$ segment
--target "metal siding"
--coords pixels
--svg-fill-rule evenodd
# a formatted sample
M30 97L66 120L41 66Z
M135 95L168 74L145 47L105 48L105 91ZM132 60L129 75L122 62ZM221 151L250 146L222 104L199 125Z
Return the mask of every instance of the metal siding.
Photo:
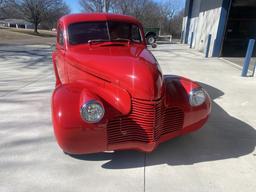
M220 50L218 52L220 52L222 39L223 35L225 26L225 15L223 16L222 6L225 5L226 0L218 0L214 1L208 0L186 0L186 11L184 19L184 23L183 27L184 33L184 37L183 41L186 43L191 43L191 35L194 31L193 43L192 47L202 52L204 52L206 48L208 36L210 34L212 35L212 39L210 45L209 56L215 56L216 54L216 50ZM223 19L224 16L224 21Z
M199 20L198 22L200 12L201 0L194 0L193 3L192 9L191 12L191 17L189 31L190 31L189 36L189 42L192 42L192 48L195 48L197 40L197 36L198 26ZM192 35L193 32L193 37Z
M185 31L184 29L185 33L185 37L184 40L185 38L185 43L188 43L188 39L190 31L189 29L190 25L191 15L193 4L193 0L187 0L186 3L187 8L188 6L187 16L187 20L185 26Z

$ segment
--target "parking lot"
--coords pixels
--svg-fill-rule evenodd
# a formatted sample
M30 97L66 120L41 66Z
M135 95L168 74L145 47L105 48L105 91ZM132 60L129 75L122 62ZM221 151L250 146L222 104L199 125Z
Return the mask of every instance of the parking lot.
M188 49L186 45L173 44L159 45L153 52L162 67L164 74L173 74L187 77L199 82L209 93L213 101L211 117L205 127L194 133L174 139L161 145L152 153L148 154L135 151L126 151L110 152L88 155L73 156L65 155L57 145L54 137L51 123L50 104L51 93L54 87L54 78L51 61L51 47L47 45L30 45L0 46L0 116L0 192L55 191L101 191L118 192L122 191L141 192L161 191L200 192L210 191L217 192L255 192L256 186L255 180L256 176L256 119L255 115L256 103L255 97L256 93L256 77L240 78L241 69L221 59L215 58L205 59L201 53Z

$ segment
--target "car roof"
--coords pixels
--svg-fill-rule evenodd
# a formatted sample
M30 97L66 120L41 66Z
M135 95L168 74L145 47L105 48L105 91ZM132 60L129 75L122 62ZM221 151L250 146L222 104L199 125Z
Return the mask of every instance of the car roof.
M61 18L60 18L59 22L63 23L66 27L67 26L73 23L85 22L96 21L121 21L125 22L134 23L140 25L141 25L139 21L135 18L131 16L123 15L119 14L101 13L80 13L78 14L72 14L66 15Z

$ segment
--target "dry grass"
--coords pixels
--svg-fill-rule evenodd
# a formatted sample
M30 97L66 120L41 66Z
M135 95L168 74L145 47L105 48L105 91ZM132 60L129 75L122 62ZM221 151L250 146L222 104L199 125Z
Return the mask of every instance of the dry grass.
M34 30L32 29L25 29L9 28L5 28L5 29L10 31L22 33L32 35L43 37L54 37L56 36L56 32L45 30L38 30L38 33L34 33Z
M44 44L54 44L56 37L56 33L51 31L41 30L39 30L39 34L35 34L32 29L24 29L6 28L2 28L1 26L0 31L0 44Z

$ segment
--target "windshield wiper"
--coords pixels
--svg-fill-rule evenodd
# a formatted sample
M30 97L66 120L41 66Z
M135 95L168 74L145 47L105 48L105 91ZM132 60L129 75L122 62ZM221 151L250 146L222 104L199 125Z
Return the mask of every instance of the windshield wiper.
M105 39L91 39L93 40L88 40L88 44L89 44L100 42L109 42L109 40Z
M126 41L131 42L131 40L130 39L122 38L114 38L116 39L111 39L111 41Z
M131 42L131 40L130 39L122 38L114 38L116 39L111 39L112 42L115 42L118 41L116 42L120 41L118 42L122 41L127 42L128 46L130 46Z

